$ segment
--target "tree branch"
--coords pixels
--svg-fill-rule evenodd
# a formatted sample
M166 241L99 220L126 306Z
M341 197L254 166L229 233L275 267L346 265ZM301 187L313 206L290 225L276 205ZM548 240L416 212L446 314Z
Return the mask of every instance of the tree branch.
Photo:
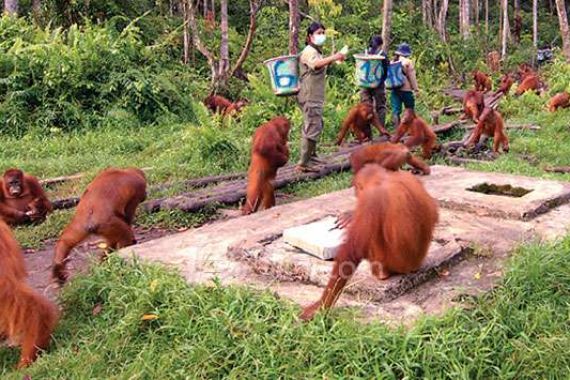
M235 72L239 70L245 61L251 49L256 29L257 14L263 5L264 0L250 0L250 21L249 28L246 40L239 57L231 71L231 76L233 76Z
M188 22L190 26L192 33L192 42L194 46L198 49L199 52L205 56L210 66L213 66L215 62L214 57L212 54L201 41L199 37L199 34L195 16L195 8L193 0L183 0L187 3L188 9Z

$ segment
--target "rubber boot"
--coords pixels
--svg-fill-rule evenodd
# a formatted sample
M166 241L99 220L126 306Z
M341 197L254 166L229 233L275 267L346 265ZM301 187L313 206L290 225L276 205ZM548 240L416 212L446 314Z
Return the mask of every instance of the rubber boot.
M318 168L314 168L314 167L310 165L311 157L313 152L316 148L316 142L307 138L303 138L301 146L301 158L299 163L297 167L298 170L304 172L318 171Z
M310 162L311 162L317 165L322 165L326 163L326 162L318 157L316 150L316 145L317 145L316 141L310 140L309 140L311 143L311 153Z

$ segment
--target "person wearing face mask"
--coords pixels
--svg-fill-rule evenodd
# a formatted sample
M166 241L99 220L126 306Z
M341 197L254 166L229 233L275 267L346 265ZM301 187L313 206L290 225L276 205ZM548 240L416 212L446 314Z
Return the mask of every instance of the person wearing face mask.
M307 46L303 50L300 56L300 91L298 97L299 104L302 110L304 122L302 130L301 158L296 170L305 172L312 171L319 171L315 165L321 163L316 154L316 145L323 129L323 109L325 98L325 78L327 66L336 61L344 61L345 55L341 53L337 53L327 57L323 57L321 47L326 42L325 28L321 23L313 22L308 28L306 42Z

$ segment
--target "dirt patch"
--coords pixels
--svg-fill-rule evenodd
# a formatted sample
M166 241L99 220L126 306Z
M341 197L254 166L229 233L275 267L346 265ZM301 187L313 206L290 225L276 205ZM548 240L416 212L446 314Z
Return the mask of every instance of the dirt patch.
M32 287L55 301L58 291L57 287L51 282L51 267L56 241L55 239L50 239L39 249L28 249L24 250L24 258L28 274L28 281ZM78 274L86 271L91 263L96 263L102 256L103 250L97 246L104 241L96 236L90 238L75 248L69 257L67 267L72 278ZM135 237L139 243L145 242L176 233L177 231L154 228L135 228Z
M512 197L519 198L533 191L525 188L512 186L509 184L503 185L491 184L487 183L483 183L472 187L466 189L466 190L485 194L490 195L494 195L507 196Z

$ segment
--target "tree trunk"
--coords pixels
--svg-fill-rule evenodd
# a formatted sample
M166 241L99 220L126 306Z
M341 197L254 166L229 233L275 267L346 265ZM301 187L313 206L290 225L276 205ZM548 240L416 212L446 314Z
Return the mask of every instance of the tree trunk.
M459 16L460 28L460 32L464 39L468 38L470 35L470 28L471 24L470 19L470 0L460 0L460 9Z
M289 54L294 55L298 53L299 42L298 40L300 17L298 6L298 0L289 0Z
M447 41L446 34L446 20L448 11L448 7L449 3L448 0L442 0L441 3L438 16L437 19L437 30L440 36L441 40L445 42Z
M521 11L520 0L514 0L514 24L513 31L514 39L515 43L519 44L520 43L520 39L522 28L522 20Z
M502 37L501 39L502 43L501 56L503 59L506 57L507 49L508 31L509 29L508 14L508 0L501 0L502 22Z
M220 61L218 69L218 80L223 83L227 78L227 74L229 70L230 66L229 61L229 38L228 15L228 0L220 0L220 10L221 34L220 57Z
M535 51L538 47L538 0L533 0L533 11L532 9L533 17L533 45L535 49Z
M426 0L426 10L427 18L426 16L427 25L431 28L433 28L434 24L433 13L433 6L434 8L433 0Z
M485 0L485 32L487 37L488 37L489 29L489 0Z
M41 1L39 0L32 0L32 10L33 16L37 23L41 16Z
M556 4L558 15L563 45L563 52L567 60L570 61L570 33L569 29L567 13L565 4L565 0L556 0Z
M231 71L231 77L236 73L236 71L240 70L251 49L251 48L255 34L256 28L257 15L263 4L265 0L250 0L250 22L248 32L244 46L241 51L240 55Z
M183 12L183 63L188 65L189 59L190 45L189 22L189 6L188 1L194 1L192 0L183 0L182 4Z
M208 13L208 2L207 0L203 0L203 17L206 18Z
M5 0L4 3L4 12L9 15L17 15L18 11L18 0Z
M479 0L474 0L473 6L474 16L474 20L477 30L479 30L479 19L480 9Z
M383 49L386 53L388 51L390 44L391 28L392 6L392 0L384 0L383 9L383 18L382 31L383 45Z

